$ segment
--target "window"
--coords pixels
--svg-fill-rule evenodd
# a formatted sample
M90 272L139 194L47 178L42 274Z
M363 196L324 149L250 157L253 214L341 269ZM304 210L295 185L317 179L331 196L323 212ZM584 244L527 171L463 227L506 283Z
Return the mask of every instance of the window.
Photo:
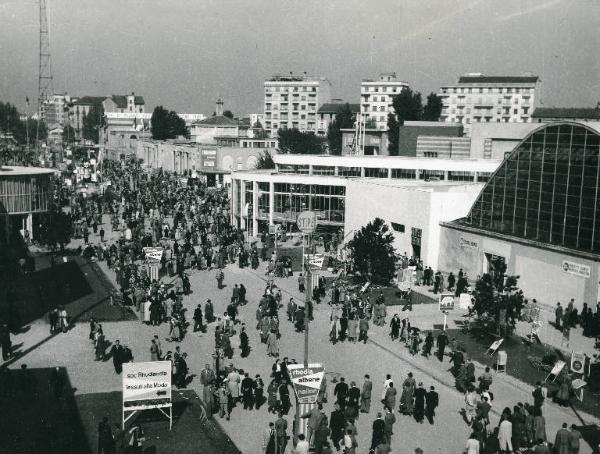
M361 175L361 168L359 167L339 167L338 170L338 176L349 177L360 177Z
M335 173L335 167L333 166L313 166L313 175L334 175Z
M406 225L393 222L389 223L391 224L393 230L400 233L405 233L405 226Z
M416 179L416 170L414 169L392 169L392 173L391 177L393 178L400 179Z
M365 168L365 177L374 178L387 178L388 176L388 169L386 168Z

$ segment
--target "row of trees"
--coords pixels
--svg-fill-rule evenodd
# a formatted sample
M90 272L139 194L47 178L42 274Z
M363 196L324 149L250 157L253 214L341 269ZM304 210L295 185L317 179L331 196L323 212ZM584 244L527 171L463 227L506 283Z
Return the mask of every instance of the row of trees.
M21 119L21 115L16 107L9 103L0 102L0 132L5 133L12 134L19 145L23 145L27 144L27 138L29 135L29 141L32 145L34 143L38 133L38 121L30 118L26 121ZM44 122L39 122L39 139L44 141L47 137L47 129Z
M161 140L174 139L181 135L186 138L190 138L190 132L184 121L175 111L165 109L162 105L155 107L151 119L151 130L152 138L156 140Z
M432 92L427 97L427 101L424 107L421 93L413 90L408 87L401 91L398 95L393 98L393 105L394 113L388 113L388 150L391 155L398 155L399 151L399 127L403 125L405 121L438 121L442 110L442 103L441 98Z

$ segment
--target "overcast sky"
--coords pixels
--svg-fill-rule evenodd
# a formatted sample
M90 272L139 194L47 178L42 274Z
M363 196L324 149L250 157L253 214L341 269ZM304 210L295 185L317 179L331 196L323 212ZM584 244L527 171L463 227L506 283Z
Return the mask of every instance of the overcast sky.
M489 75L521 75L529 71L542 77L541 102L547 106L595 106L600 97L600 0L51 0L47 0L55 92L67 91L73 95L94 95L136 93L145 97L148 112L157 104L180 111L211 114L218 96L237 115L262 111L263 79L275 73L305 72L326 77L333 83L333 96L357 103L361 78L376 77L381 72L396 71L400 78L424 94L438 90L440 85L453 83L464 72L482 72ZM37 0L0 0L0 101L10 101L24 109L25 96L37 100L39 22Z

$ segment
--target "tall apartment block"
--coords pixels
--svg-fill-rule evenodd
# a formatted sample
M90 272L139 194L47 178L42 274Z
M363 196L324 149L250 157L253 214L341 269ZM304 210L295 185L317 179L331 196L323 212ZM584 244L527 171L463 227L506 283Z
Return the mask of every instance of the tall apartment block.
M387 130L387 114L393 112L392 101L393 97L399 94L404 88L409 87L407 83L398 80L395 72L392 73L382 73L377 80L365 79L361 82L361 94L360 113L362 118L365 123L369 123L379 130Z
M532 114L534 110L535 93L539 80L538 76L486 76L480 73L469 73L459 77L457 84L440 87L438 95L442 98L443 106L440 121L464 123L465 133L470 134L470 124L478 122L511 122L528 123L532 121Z
M291 74L287 76L276 75L264 81L264 129L268 131L271 137L276 137L278 129L289 129L294 128L304 132L318 132L317 112L320 106L330 101L331 97L331 84L326 78Z

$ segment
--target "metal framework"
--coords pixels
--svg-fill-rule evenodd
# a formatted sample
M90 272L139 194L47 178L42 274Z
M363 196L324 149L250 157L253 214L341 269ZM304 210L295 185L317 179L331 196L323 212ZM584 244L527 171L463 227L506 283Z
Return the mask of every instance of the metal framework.
M36 134L36 143L39 148L39 127L40 123L45 117L45 107L53 91L52 82L53 79L52 72L49 37L49 33L47 17L47 4L46 0L39 0L39 56L38 79L38 118Z

